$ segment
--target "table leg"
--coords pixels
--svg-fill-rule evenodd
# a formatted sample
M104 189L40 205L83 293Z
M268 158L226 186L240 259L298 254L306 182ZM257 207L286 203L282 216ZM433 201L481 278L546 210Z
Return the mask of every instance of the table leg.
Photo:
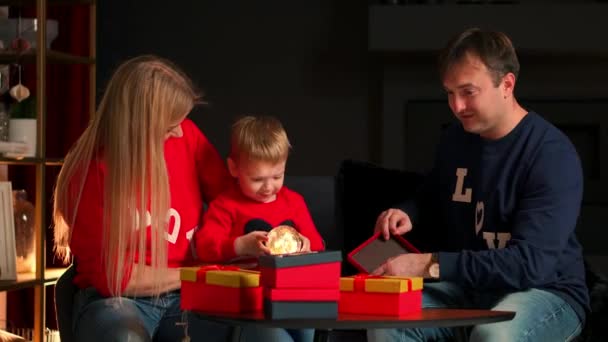
M329 342L330 340L329 341L330 330L328 329L316 329L315 331L314 338L314 342Z
M468 340L468 332L467 327L463 326L461 327L455 327L454 329L454 333L455 341L460 342L467 342Z

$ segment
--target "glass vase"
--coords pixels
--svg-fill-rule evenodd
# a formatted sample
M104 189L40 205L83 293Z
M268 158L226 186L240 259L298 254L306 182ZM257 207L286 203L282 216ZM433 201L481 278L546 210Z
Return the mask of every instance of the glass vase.
M36 265L35 260L35 230L34 219L35 211L34 206L27 198L27 192L24 190L13 190L13 197L15 232L16 254L16 263L17 273L35 272Z

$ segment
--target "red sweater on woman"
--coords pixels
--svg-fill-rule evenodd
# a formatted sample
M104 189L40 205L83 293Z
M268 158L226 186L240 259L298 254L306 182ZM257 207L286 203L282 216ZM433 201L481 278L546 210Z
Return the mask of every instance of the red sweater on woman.
M171 195L169 212L170 220L166 238L168 242L168 267L177 267L187 264L195 259L196 255L190 242L201 221L203 202L211 202L226 186L230 179L223 160L215 149L192 121L187 119L182 122L183 136L178 138L173 137L166 140L164 148ZM106 269L102 249L103 234L102 229L103 213L104 181L108 175L105 163L101 160L94 160L89 168L72 232L70 247L77 265L77 274L73 282L81 288L93 286L103 295L110 295L106 279ZM150 264L151 257L150 250L147 250L145 263ZM122 288L126 287L129 277L124 278ZM75 192L78 184L71 184L70 188ZM151 240L148 233L148 246Z
M287 224L293 227L310 240L311 250L316 251L324 249L323 241L313 222L303 197L299 194L283 186L278 192L274 201L267 203L255 201L243 195L237 184L233 183L233 185L212 202L203 219L204 223L201 230L197 232L195 237L197 253L202 261L211 262L225 262L237 256L234 249L234 239L255 230L262 231L267 231L276 226L283 224Z

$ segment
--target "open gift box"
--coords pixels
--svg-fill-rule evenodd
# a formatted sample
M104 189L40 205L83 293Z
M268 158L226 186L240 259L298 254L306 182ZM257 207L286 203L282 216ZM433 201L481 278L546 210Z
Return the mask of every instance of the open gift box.
M229 312L233 313L257 311L261 311L263 303L262 288L260 284L260 274L256 271L239 269L238 267L213 265L198 267L184 267L179 271L182 284L181 291L181 309L186 310L197 310L211 312Z
M268 255L260 256L259 261L261 276L261 282L264 287L273 288L294 288L315 289L330 288L337 289L339 285L342 255L340 251L324 251L318 252L278 255Z
M422 304L422 298L423 278L418 277L373 276L364 274L353 276L340 278L340 297L338 310L343 313L347 313L377 315L388 315L397 316L412 312L421 310Z

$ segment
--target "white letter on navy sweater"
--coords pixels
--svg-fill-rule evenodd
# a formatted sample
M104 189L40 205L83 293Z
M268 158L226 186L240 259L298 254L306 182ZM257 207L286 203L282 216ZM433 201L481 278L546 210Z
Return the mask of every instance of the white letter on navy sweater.
M466 168L457 168L456 172L457 178L456 187L452 197L452 201L470 203L471 199L472 189L470 188L465 189L465 192L463 193L464 178L468 172Z
M506 246L506 242L510 240L511 236L511 234L510 233L500 232L483 232L483 237L487 244L488 248L489 249L493 249L497 248L500 249L505 247Z

